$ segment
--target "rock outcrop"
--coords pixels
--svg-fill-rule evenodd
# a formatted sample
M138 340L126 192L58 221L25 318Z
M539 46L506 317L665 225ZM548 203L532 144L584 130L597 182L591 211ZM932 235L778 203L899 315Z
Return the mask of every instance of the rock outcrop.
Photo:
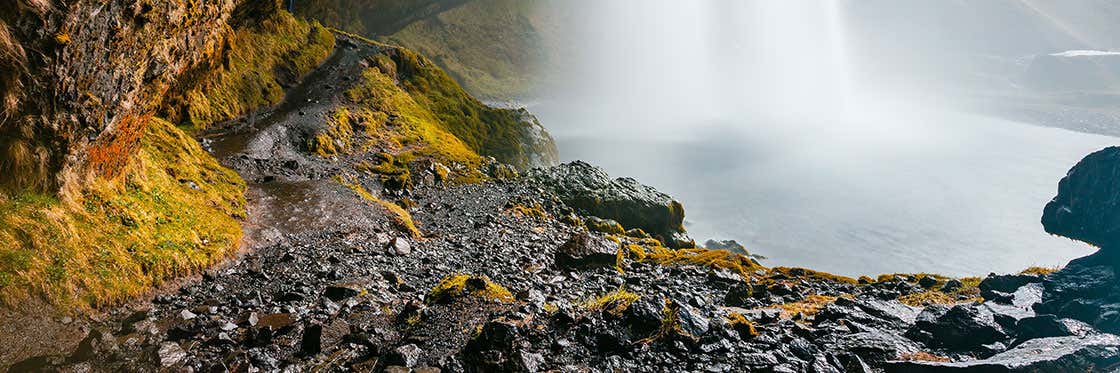
M1092 244L1106 251L1120 250L1120 147L1110 147L1087 156L1071 169L1067 175L1059 182L1057 196L1045 206L1042 223L1047 232Z
M170 1L154 2L135 0L52 2L40 0L18 0L4 5L0 17L0 54L4 70L0 94L3 98L3 124L0 129L0 185L12 190L34 189L52 191L90 175L112 176L120 173L136 150L148 118L160 101L160 97L180 75L201 61L215 59L221 51L228 27L225 23L234 7L234 0L206 1Z
M1098 252L1090 256L1071 261L1065 268L1048 276L1044 282L1043 302L1035 308L1039 313L1049 313L1086 322L1106 332L1120 333L1120 170L1120 147L1110 147L1089 155L1072 168L1059 184L1058 194L1046 207L1041 221L1047 232L1086 242L1100 248Z
M553 192L566 204L586 214L617 221L628 229L638 228L652 235L671 247L689 247L695 244L687 237L683 226L684 212L682 204L669 196L631 178L622 178L612 179L604 170L581 161L576 161L548 169L534 170L529 173L528 178L545 189Z

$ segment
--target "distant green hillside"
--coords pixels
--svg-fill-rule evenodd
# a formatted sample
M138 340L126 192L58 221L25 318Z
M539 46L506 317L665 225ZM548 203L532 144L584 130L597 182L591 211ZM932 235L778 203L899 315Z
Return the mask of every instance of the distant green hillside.
M546 63L549 58L545 53L543 34L553 27L548 12L540 11L546 0L314 0L296 5L296 12L319 20L325 24L416 50L438 64L470 92L485 100L507 100L526 96L540 79L536 67Z

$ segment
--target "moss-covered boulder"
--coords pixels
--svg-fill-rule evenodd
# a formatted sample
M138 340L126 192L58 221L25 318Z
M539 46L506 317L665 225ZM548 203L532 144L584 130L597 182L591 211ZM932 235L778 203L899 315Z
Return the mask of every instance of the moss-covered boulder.
M690 247L695 245L685 234L685 229L683 225L684 211L682 204L652 187L642 184L631 178L622 178L612 179L604 170L581 161L577 161L550 168L534 170L527 174L528 181L553 192L566 204L586 214L616 221L628 229L638 228L652 235L671 247Z

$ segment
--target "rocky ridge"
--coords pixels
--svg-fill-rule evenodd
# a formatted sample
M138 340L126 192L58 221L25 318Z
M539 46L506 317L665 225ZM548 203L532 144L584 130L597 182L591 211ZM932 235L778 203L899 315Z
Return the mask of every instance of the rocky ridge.
M578 162L522 175L495 163L484 167L490 182L453 183L455 173L470 171L436 164L411 170L412 184L399 184L360 169L364 161L376 159L378 152L320 156L305 149L304 127L331 118L326 99L345 89L344 77L378 48L342 38L338 52L263 123L234 122L208 137L211 148L250 182L251 253L147 304L116 310L102 320L77 320L90 330L76 349L66 354L38 356L15 362L11 370L59 369L119 371L175 370L240 371L309 369L335 371L739 371L817 372L940 371L1080 371L1113 367L1120 362L1120 340L1084 322L1045 311L1041 304L1063 280L1060 274L992 275L982 280L960 280L931 275L890 275L856 280L798 268L767 268L740 254L683 245L673 249L637 229L599 233L584 222L614 218L633 226L621 211L651 209L671 223L684 212L670 197L630 179L613 179L593 166ZM590 195L611 203L612 209L597 210L577 202ZM400 223L406 215L420 235ZM244 140L225 143L231 134L243 134ZM389 201L401 210L386 209L380 201Z
M338 116L339 110L369 104L351 90L372 77L397 98L408 90L406 69L425 65L400 51L340 34L334 54L271 111L222 123L203 135L203 145L248 181L247 254L152 299L100 315L59 320L84 332L74 350L13 360L8 370L141 371L164 370L250 371L311 370L344 371L753 371L800 372L1111 371L1120 365L1120 338L1115 336L1115 261L1110 260L1110 225L1083 227L1099 211L1077 207L1082 200L1112 200L1110 163L1082 162L1064 182L1050 211L1075 211L1046 229L1102 245L1102 252L1051 274L991 275L984 279L953 279L925 274L853 279L797 268L767 268L739 252L699 248L682 234L683 207L669 196L631 179L614 179L591 164L573 163L519 175L515 168L484 157L454 164L445 152L415 152L402 159L400 144L377 136L414 127L403 115ZM375 122L374 132L340 131Z

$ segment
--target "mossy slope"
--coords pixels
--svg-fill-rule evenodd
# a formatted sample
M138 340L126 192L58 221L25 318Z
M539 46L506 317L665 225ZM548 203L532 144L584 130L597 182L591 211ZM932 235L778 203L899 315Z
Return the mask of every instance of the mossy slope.
M0 195L0 296L8 304L26 296L42 295L54 303L67 306L94 306L118 302L143 293L164 281L192 273L214 264L236 250L241 236L240 220L245 216L244 183L236 173L222 167L191 138L165 120L151 119L141 141L141 148L122 176L112 180L98 180L84 189L61 198L24 194L11 197Z
M469 91L483 99L502 100L527 96L539 80L540 75L536 68L547 61L541 27L548 19L540 16L541 0L475 0L434 15L413 22L395 33L381 37L384 41L409 47L432 59L447 71Z
M371 58L371 66L363 72L358 83L346 92L346 107L337 109L328 121L326 130L311 140L310 150L323 156L332 156L338 153L368 152L372 150L387 150L399 159L429 158L448 164L458 164L469 170L476 170L483 164L481 155L494 157L499 161L521 168L529 168L537 154L556 150L550 138L540 144L550 145L545 150L526 145L526 131L534 124L526 119L532 117L526 111L492 108L474 98L440 68L415 52L404 48L386 46L385 50ZM354 141L365 137L366 141Z
M279 10L262 18L236 22L221 59L202 66L185 76L167 97L161 109L161 115L178 124L197 129L244 114L252 110L277 104L284 98L284 86L293 84L324 61L333 50L335 39L331 32L314 21L309 22L298 19L286 12Z

